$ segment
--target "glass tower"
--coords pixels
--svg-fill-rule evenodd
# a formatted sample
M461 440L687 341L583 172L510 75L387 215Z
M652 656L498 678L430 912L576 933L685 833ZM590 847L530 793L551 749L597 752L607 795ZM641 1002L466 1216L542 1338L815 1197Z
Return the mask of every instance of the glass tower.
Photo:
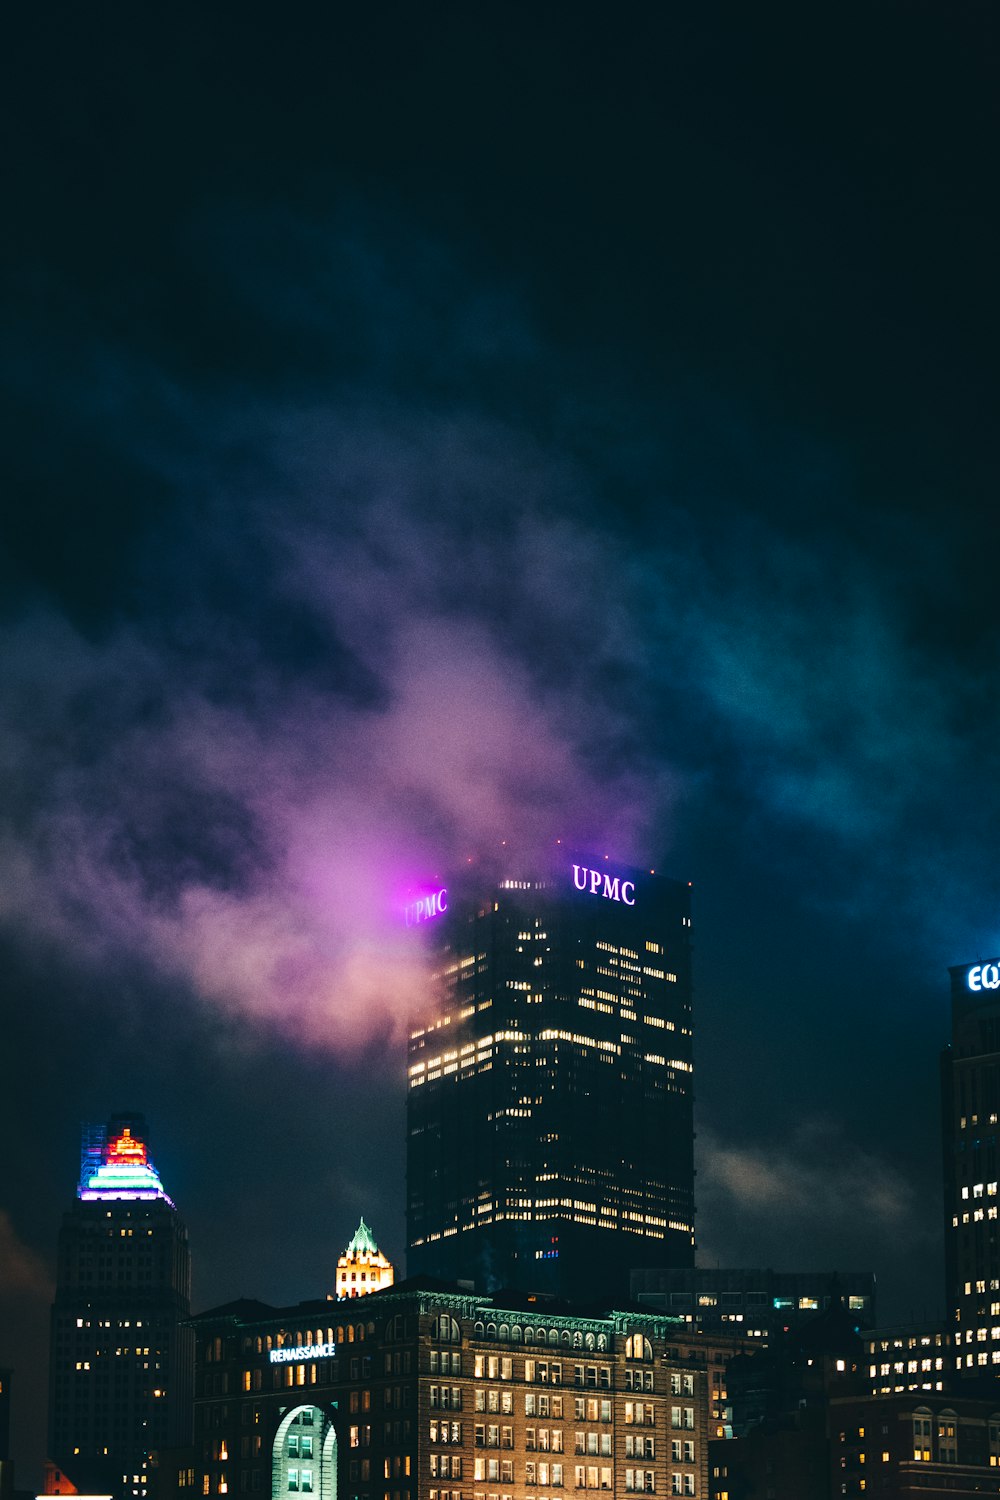
M477 1292L509 1287L579 1299L627 1296L631 1267L692 1265L694 1255L690 887L652 874L560 852L545 871L477 872L412 902L407 919L424 926L440 960L437 1008L410 1036L408 1081L408 1273L475 1282Z

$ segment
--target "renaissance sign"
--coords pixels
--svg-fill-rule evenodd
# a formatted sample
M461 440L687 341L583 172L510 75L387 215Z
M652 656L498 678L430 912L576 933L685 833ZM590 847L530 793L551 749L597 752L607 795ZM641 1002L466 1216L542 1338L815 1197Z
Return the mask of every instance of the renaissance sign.
M419 898L406 906L404 910L405 921L407 926L413 926L443 914L448 911L447 888L442 888Z
M967 972L967 984L969 989L974 992L1000 989L1000 962L991 962L974 966Z
M575 889L631 906L635 906L635 885L633 881L613 877L605 871L590 869L574 864L572 868Z
M335 1343L322 1343L305 1346L298 1346L273 1349L269 1350L269 1360L272 1364L297 1362L325 1358L335 1357L337 1353L337 1347Z

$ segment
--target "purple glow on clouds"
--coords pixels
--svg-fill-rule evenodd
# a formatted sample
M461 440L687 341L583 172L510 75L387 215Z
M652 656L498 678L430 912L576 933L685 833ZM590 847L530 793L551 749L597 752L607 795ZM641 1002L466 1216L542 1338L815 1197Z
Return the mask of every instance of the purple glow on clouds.
M277 531L270 510L245 510L246 535L266 533L273 571L265 583L272 603L306 610L351 658L370 688L358 694L321 675L280 672L247 620L181 616L170 632L123 626L94 643L52 612L4 629L0 761L16 794L1 830L0 918L95 965L136 959L187 984L208 1004L318 1045L348 1049L401 1030L429 996L426 963L419 937L400 922L400 898L418 870L446 871L504 840L528 854L561 833L632 856L655 800L624 754L610 770L605 747L621 738L625 717L592 686L614 638L606 552L564 523L543 524L527 499L486 536L467 529L465 489L434 506L431 520L386 482L334 523L315 493L286 505ZM239 567L241 535L222 514L213 523ZM467 481L483 483L477 456ZM562 657L566 671L542 673Z

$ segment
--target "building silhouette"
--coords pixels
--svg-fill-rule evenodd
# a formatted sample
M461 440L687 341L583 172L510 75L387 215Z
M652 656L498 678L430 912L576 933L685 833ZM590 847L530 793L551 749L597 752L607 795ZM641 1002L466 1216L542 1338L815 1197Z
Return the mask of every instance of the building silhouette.
M419 895L407 908L407 921L425 928L441 962L437 1009L412 1031L409 1048L407 1187L408 1272L473 1282L480 1291L510 1287L574 1298L628 1296L628 1272L634 1266L692 1265L694 1250L690 893L687 884L558 851L543 873L510 863L502 870L472 869L463 879Z
M49 1439L50 1474L61 1492L101 1493L128 1500L147 1494L151 1452L190 1440L193 1363L193 1334L180 1323L190 1315L190 1260L187 1233L150 1160L143 1116L129 1113L84 1131L81 1172L76 1203L64 1216L59 1238L57 1285L51 1325Z

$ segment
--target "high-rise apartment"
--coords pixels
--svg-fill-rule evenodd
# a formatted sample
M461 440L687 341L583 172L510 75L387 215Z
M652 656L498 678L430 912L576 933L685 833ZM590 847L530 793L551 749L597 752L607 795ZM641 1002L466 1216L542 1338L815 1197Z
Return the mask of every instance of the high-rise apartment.
M946 1274L946 1305L953 1334L956 1371L967 1376L1000 1373L1000 1201L997 1141L1000 1130L1000 959L951 968L952 1041L942 1056L942 1101Z
M150 1159L142 1115L116 1115L106 1125L85 1130L77 1201L64 1217L60 1233L56 1296L52 1314L49 1432L50 1458L79 1492L111 1494L118 1500L146 1495L149 1482L149 1454L190 1440L194 1335L179 1324L190 1315L190 1258L186 1231Z
M481 1292L508 1286L574 1298L627 1296L630 1268L694 1263L690 887L660 876L558 851L545 871L508 866L502 873L471 871L465 878L419 895L407 909L407 921L426 929L440 959L440 989L435 1012L412 1032L409 1049L407 1186L409 1273L472 1281Z

